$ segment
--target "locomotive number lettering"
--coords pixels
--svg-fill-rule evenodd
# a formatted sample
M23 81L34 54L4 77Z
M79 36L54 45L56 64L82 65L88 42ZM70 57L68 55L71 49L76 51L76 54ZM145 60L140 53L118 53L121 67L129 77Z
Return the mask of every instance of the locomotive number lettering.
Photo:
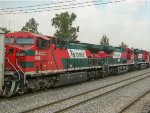
M35 60L40 60L40 56L35 56Z

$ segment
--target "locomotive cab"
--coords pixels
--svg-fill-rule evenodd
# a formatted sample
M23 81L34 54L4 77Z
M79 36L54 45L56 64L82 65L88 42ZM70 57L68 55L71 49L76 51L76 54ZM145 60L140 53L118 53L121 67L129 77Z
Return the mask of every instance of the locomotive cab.
M10 33L6 34L5 39L5 51L6 49L5 58L5 86L3 95L6 96L10 96L16 93L17 92L23 92L19 89L23 89L22 86L24 86L26 83L26 79L31 76L37 76L40 74L45 73L41 71L46 71L48 68L49 63L48 62L48 57L44 57L48 55L48 50L50 47L50 38L52 37L48 37L43 35L34 34L29 32L17 32L13 33Z
M49 40L51 39L44 37L37 37L36 42L36 47L40 49L48 49L50 47L50 43Z
M5 82L3 94L4 96L8 96L8 97L18 92L22 93L22 87L25 83L25 75L26 71L28 71L32 68L27 68L29 65L30 67L34 64L30 62L34 59L33 58L29 59L28 56L33 55L32 50L35 46L35 36L27 32L17 32L13 33L9 33L5 35L5 70L5 74L4 79L5 77Z

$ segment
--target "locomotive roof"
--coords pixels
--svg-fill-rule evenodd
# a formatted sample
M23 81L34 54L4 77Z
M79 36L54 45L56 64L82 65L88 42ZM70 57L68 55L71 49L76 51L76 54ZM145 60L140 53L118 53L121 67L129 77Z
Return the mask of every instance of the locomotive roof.
M14 36L20 36L18 37L23 36L32 36L39 37L46 40L50 40L50 38L55 38L55 37L43 35L41 34L37 34L29 32L24 32L20 31L22 32L16 32L8 33L7 32L6 37L12 36L16 37Z

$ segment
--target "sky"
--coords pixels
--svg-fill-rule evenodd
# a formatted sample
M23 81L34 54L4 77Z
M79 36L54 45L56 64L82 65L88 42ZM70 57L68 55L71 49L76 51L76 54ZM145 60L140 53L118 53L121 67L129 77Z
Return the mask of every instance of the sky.
M121 42L124 42L131 47L142 49L150 50L150 0L126 0L121 2L115 3L96 5L91 1L97 1L95 0L72 0L71 2L64 2L66 1L71 1L69 0L59 0L35 1L31 0L21 1L12 1L14 0L8 1L4 1L0 0L0 9L7 8L23 7L28 6L33 6L35 7L26 8L29 9L36 8L35 5L49 4L50 5L44 7L52 7L60 5L60 6L64 5L81 3L86 2L90 2L91 6L89 6L71 9L63 9L59 10L45 11L33 13L10 14L1 15L1 14L5 13L7 13L2 10L0 10L0 23L0 27L6 27L10 29L12 31L17 31L21 30L21 29L30 18L35 18L36 22L39 23L38 31L43 34L48 35L53 35L55 32L55 28L51 24L51 19L54 18L56 13L59 14L63 12L67 11L71 14L72 12L76 14L78 16L73 24L74 27L79 26L80 28L77 39L83 42L95 44L99 44L100 40L104 33L109 39L110 46L111 45L116 46L120 45ZM115 0L99 0L98 4L99 3L109 2L112 1L117 1ZM65 3L59 4L52 4L50 3L55 3L58 2L63 2ZM13 11L15 9L9 9L9 11ZM17 13L19 13L22 11L17 11Z

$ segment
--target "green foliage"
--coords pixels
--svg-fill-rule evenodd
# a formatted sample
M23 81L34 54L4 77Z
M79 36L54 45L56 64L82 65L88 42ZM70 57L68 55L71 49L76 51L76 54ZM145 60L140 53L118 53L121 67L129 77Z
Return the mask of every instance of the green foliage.
M109 46L109 38L105 35L103 35L100 42L100 45L105 46Z
M0 27L1 30L6 34L10 32L10 30L9 30L5 27Z
M26 24L21 30L22 31L28 31L33 33L37 33L38 35L39 31L38 33L38 28L39 24L36 22L34 18L31 18L28 23L27 21Z
M121 42L121 45L120 43L119 47L126 48L129 46L123 42Z
M65 13L57 14L56 14L54 18L50 21L52 21L52 27L53 25L56 29L55 36L59 37L60 38L66 38L70 40L76 40L77 36L77 32L79 32L79 26L77 27L72 27L72 25L76 18L76 15L73 13L71 13L71 15L67 12L63 12Z

